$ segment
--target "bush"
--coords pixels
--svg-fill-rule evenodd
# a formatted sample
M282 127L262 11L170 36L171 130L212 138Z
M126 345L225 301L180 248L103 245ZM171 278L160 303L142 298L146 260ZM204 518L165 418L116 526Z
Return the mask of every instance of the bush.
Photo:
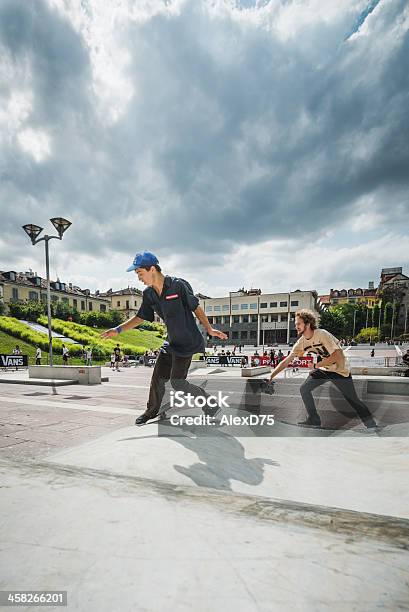
M34 322L37 321L38 317L42 315L46 312L46 307L43 302L31 301L25 302L9 302L9 312L10 316L19 319L26 320Z
M101 339L100 332L76 323L63 321L58 319L52 319L52 329L57 332L78 342L85 346L91 346L94 356L107 357L111 355L116 345L120 344L122 351L127 354L143 355L145 351L144 347L120 343L117 338L111 339ZM42 325L47 325L47 319L44 315L37 320Z
M166 336L166 327L165 325L161 323L144 321L143 323L138 326L139 331L140 330L155 331L157 332L156 336L160 338L162 338Z
M116 310L112 310L107 312L87 312L81 314L79 322L83 325L91 327L110 328L115 327L121 323L124 319L124 315L120 312Z
M12 317L8 317L0 316L0 329L11 335L35 346L39 346L43 350L48 351L48 338L47 334L36 332L23 323ZM61 354L63 342L59 339L53 338L52 342L54 351ZM82 347L70 346L69 349L71 355L80 356L82 353ZM48 320L44 317L46 320L46 325Z
M364 342L366 343L371 341L378 342L379 340L379 332L378 328L374 327L363 328L355 337L356 342Z

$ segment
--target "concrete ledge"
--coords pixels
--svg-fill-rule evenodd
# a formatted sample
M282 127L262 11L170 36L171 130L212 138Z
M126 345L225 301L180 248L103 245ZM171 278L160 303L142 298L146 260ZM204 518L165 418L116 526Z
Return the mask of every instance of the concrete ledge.
M69 380L78 382L78 384L84 385L101 384L101 366L69 366L29 365L29 378L40 379L63 380Z
M241 369L241 376L244 377L248 377L257 376L261 374L271 373L271 368L266 366L255 366L253 367L245 367Z
M11 384L32 385L49 386L58 387L71 385L75 385L79 384L78 381L72 380L55 380L49 379L27 378L8 378L0 377L0 383Z
M367 393L373 394L402 395L409 396L409 378L394 378L394 380L382 380L376 379L367 381Z
M352 375L378 376L396 376L398 372L405 372L407 369L407 367L393 366L395 367L378 367L352 366L350 369Z

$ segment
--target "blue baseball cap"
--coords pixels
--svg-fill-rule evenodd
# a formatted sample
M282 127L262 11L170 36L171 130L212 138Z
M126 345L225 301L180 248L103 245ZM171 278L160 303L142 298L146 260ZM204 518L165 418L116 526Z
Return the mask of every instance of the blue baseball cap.
M153 253L148 251L144 251L144 252L136 254L132 264L127 270L127 272L134 271L135 269L147 266L153 266L160 263L157 258Z

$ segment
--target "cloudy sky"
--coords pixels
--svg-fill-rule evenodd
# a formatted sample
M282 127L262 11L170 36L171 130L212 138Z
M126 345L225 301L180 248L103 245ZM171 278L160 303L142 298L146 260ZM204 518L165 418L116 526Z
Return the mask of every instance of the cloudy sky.
M409 5L404 0L109 0L0 0L0 270L33 270L44 276L44 254L41 246L32 247L20 226L29 221L50 229L49 218L62 215L73 222L62 242L50 242L52 276L95 290L137 285L137 278L124 272L137 250L149 249L157 254L165 272L189 279L196 290L215 297L240 287L260 287L264 292L314 288L323 294L334 288L366 286L369 280L378 281L381 267L401 265L409 275L408 229L409 225Z

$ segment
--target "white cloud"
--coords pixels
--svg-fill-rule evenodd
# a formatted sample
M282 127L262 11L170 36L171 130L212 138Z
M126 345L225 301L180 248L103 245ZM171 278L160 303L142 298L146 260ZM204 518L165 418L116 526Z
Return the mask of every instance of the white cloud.
M409 263L399 232L407 220L408 159L408 86L404 67L408 9L401 0L383 0L366 21L366 35L343 41L366 4L365 0L324 3L319 0L297 1L207 0L147 1L51 0L31 4L21 0L5 0L0 4L1 88L2 128L0 201L2 208L1 229L18 249L27 247L20 229L23 222L48 223L48 217L62 215L74 222L69 234L55 251L55 265L74 282L88 284L101 289L128 282L122 271L137 250L145 248L158 252L171 273L189 276L196 288L212 295L245 285L260 285L263 290L312 287L345 280L361 285L368 275L372 279L392 253L391 266ZM42 259L32 252L11 267L26 267L32 257ZM400 243L396 252L393 235Z
M31 128L27 128L18 133L17 138L20 145L23 151L31 155L36 162L41 162L51 155L51 144L49 135L45 131Z

